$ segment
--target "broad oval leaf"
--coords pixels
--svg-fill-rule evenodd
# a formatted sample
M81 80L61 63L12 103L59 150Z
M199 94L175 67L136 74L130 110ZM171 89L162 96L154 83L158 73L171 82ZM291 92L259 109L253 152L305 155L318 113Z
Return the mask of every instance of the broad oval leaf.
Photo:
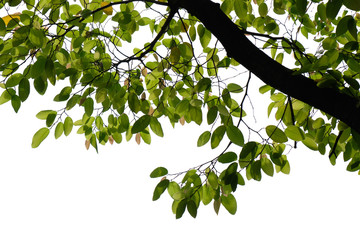
M282 130L277 127L273 125L270 125L266 127L266 132L269 137L274 141L278 143L283 143L288 141L288 139L286 135Z
M153 196L152 200L154 201L158 200L163 193L167 188L169 185L169 180L165 179L163 180L161 180L157 185L154 190Z
M230 141L239 146L243 146L244 144L244 138L242 132L236 127L232 125L229 125L226 130L226 133Z
M151 116L149 115L144 115L140 117L134 124L131 130L131 133L134 134L142 131L150 124Z
M236 213L237 209L237 203L235 197L231 194L227 195L229 196L222 195L221 198L221 202L222 204L230 214L234 215Z
M210 131L206 131L202 133L199 137L197 142L197 146L200 147L206 144L210 139L211 135Z
M150 176L151 178L155 178L164 176L168 174L168 170L166 168L162 167L159 167L155 169L151 172Z
M222 126L217 127L214 131L211 137L211 148L213 149L217 147L220 143L223 138L224 134L225 134L226 128L224 125L220 125Z
M32 148L37 148L41 143L48 135L50 131L48 128L45 127L40 129L34 134L32 141L32 145L31 143Z
M290 125L285 130L285 134L291 139L295 141L301 141L305 139L305 134L298 126Z
M233 152L227 152L223 154L218 157L218 162L223 163L229 163L234 161L237 160L237 154Z

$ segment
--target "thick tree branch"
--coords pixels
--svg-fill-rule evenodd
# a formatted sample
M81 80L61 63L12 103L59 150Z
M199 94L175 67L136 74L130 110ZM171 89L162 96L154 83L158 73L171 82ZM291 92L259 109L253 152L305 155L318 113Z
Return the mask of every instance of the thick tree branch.
M220 9L220 5L208 0L169 0L170 4L172 2L177 6L186 10L191 14L199 19L212 34L220 41L226 50L228 56L233 58L267 84L289 95L329 114L344 122L358 132L360 132L360 109L357 105L358 99L352 97L330 88L319 88L313 80L301 75L294 75L292 70L288 69L271 58L258 48L245 36L243 31L228 18Z

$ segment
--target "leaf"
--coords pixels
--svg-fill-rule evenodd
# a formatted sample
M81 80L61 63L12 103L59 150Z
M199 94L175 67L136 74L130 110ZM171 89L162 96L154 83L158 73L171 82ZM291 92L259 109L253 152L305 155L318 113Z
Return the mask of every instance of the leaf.
M206 144L210 139L211 135L210 131L206 131L202 133L199 137L197 142L197 146L200 147Z
M208 124L212 124L215 120L217 116L218 112L218 108L215 106L211 107L208 111L207 116L207 120Z
M57 102L65 101L69 98L72 91L72 88L68 86L66 87L64 87L59 94L54 97L54 101Z
M269 137L274 141L278 143L283 143L288 141L288 139L285 133L281 130L275 126L274 125L270 125L266 127L266 132Z
M221 195L221 202L222 204L230 214L234 215L236 213L237 209L237 203L235 197L231 194L227 195L229 196Z
M41 48L45 46L46 42L46 38L44 32L41 30L33 28L30 29L29 39L32 44L39 48Z
M216 174L212 171L211 171L208 176L207 180L212 188L215 190L218 189L218 178Z
M182 216L185 211L187 203L187 201L188 200L185 199L181 200L177 206L176 211L176 219L178 219L182 217Z
M326 15L330 20L335 19L342 5L342 0L329 0L327 4L326 5Z
M272 163L268 158L264 157L260 159L261 163L261 169L269 176L273 176L274 172L274 168Z
M5 25L9 25L8 24L11 20L16 19L19 21L20 21L20 14L22 13L18 12L17 13L11 14L4 17L2 17L3 22L4 20Z
M197 214L197 208L196 204L193 200L189 200L187 203L187 209L190 215L194 218L196 218Z
M232 152L227 152L223 154L218 157L218 162L223 163L229 163L234 161L237 160L237 156L236 153Z
M266 3L262 2L259 6L259 9L258 10L261 17L266 17L268 13L268 7Z
M307 1L308 0L296 0L296 3L297 13L302 16L306 13Z
M168 174L168 170L166 168L162 167L159 167L155 169L151 172L150 176L151 178L155 178L164 176Z
M64 135L67 136L71 133L73 126L73 121L70 117L66 117L65 121L64 122Z
M153 195L153 196L152 200L154 201L158 200L163 193L167 188L169 185L169 180L165 179L159 182L155 188Z
M108 7L103 9L103 12L107 15L112 15L113 11L113 7L111 6ZM109 2L101 2L100 5L101 3L101 7L102 7L106 6L110 4Z
M240 93L244 90L243 89L240 85L233 83L231 83L227 85L227 90L228 88L229 92L236 93Z
M213 205L215 213L218 215L221 204L221 198L220 198L216 200L214 200L214 204Z
M40 129L34 134L32 141L32 145L31 143L32 148L37 148L41 143L48 135L50 131L48 128L45 127Z
M36 116L38 119L42 120L46 120L49 114L55 114L58 112L51 110L42 110L44 111L40 111Z
M64 124L61 122L59 122L56 127L55 130L55 134L54 132L55 136L55 139L57 139L63 134L64 130Z
M355 11L360 11L360 1L356 0L342 0L344 5L348 8Z
M298 127L293 125L289 125L285 130L285 134L291 139L295 141L301 141L305 139L305 133Z
M18 112L21 105L21 101L19 97L17 95L13 95L11 98L11 103L13 108L16 113Z
M305 139L301 142L310 149L316 151L318 150L318 147L316 143L313 138L309 137L310 136L305 136Z
M149 115L144 115L140 117L134 124L131 130L132 135L133 134L138 133L142 131L150 124L151 116Z
M232 125L229 125L226 130L226 133L230 141L239 146L243 146L244 144L244 138L242 132L236 127Z
M101 103L105 101L107 97L107 92L108 92L106 88L99 88L96 90L95 99L97 103Z
M6 82L5 86L8 88L14 87L18 85L21 81L23 79L23 75L20 73L14 73L16 74L12 74Z
M24 78L20 81L19 86L19 90L18 88L19 93L19 97L22 102L24 102L28 97L30 93L30 83L28 79Z
M163 131L163 130L160 123L156 117L151 117L150 122L150 127L153 132L157 135L161 137L162 137L164 136Z
M222 126L217 127L214 131L211 137L211 148L213 149L217 147L220 143L223 138L224 134L225 134L226 128L224 125L220 125Z

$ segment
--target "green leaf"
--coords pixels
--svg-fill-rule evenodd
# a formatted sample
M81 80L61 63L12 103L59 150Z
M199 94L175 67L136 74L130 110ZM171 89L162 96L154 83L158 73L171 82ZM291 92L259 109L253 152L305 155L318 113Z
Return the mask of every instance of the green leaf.
M59 94L54 97L54 101L57 102L65 101L69 98L72 91L72 88L68 86L66 87L64 87Z
M200 42L203 48L206 48L208 45L211 39L211 32L205 28L202 24L199 24L197 28L197 30L200 40Z
M59 122L56 127L55 130L55 134L54 132L55 136L55 139L57 139L63 134L64 130L64 124L61 122Z
M54 122L57 115L56 113L52 113L48 115L46 119L46 125L47 127L51 127Z
M236 153L232 152L227 152L223 154L218 157L218 162L223 163L229 163L234 161L237 160L237 156Z
M18 88L19 93L19 97L22 102L24 102L28 97L30 93L30 83L28 79L24 78L20 81L19 86L19 90Z
M67 136L71 133L73 126L73 121L70 117L66 117L64 123L64 135Z
M229 125L226 130L226 133L230 141L239 146L243 146L244 144L244 138L242 132L236 127L232 125Z
M289 125L285 130L285 134L291 139L295 141L301 141L305 139L305 133L298 127L293 125Z
M134 124L131 130L131 133L134 134L142 131L149 125L151 120L151 116L149 115L144 115L140 117Z
M18 85L21 81L23 79L23 75L20 73L14 73L16 74L12 74L6 82L5 86L8 88L14 87Z
M140 101L135 93L131 92L128 97L128 101L129 107L133 112L137 113L139 112L141 108L141 104Z
M308 0L296 0L296 3L297 13L302 16L306 13L307 1Z
M29 39L32 44L39 48L43 48L46 43L46 38L44 32L41 30L33 28L30 29Z
M344 5L348 8L355 11L360 11L360 1L356 0L342 0Z
M105 101L107 97L107 89L105 88L99 88L96 90L95 99L97 103L101 103Z
M152 200L154 201L158 200L163 193L167 188L169 185L169 180L165 179L159 182L155 188L153 195L153 196Z
M159 167L155 169L151 172L150 176L151 178L155 178L164 176L168 174L168 170L166 168L162 167Z
M224 134L225 134L226 128L224 125L220 125L222 126L217 127L214 131L211 137L211 148L213 149L217 147L220 143L223 138Z
M217 116L218 112L218 108L215 106L211 107L208 111L207 116L207 120L208 124L212 124L215 120Z
M265 157L261 158L261 167L264 172L269 176L273 176L274 172L274 168L272 162L267 158L263 158Z
M197 142L197 146L200 147L206 144L210 139L211 135L210 131L206 131L202 133L199 137Z
M212 171L211 171L208 176L207 180L212 188L215 190L218 189L218 178L216 174Z
M46 120L49 114L55 114L58 112L51 110L42 110L44 111L40 111L36 116L38 119L42 120Z
M342 0L329 0L327 4L326 5L326 15L330 20L335 19L342 5Z
M156 117L151 117L150 123L150 127L153 132L157 135L161 137L163 137L164 136L163 131L163 130L160 123Z
M353 19L352 16L348 15L342 18L341 19L338 23L336 30L336 36L340 36L344 34L348 31L348 24L350 19Z
M231 194L227 195L229 196L221 195L221 202L222 204L230 214L234 215L236 213L237 209L237 203L235 197Z
M37 148L41 143L48 135L50 131L48 128L45 127L40 129L34 134L32 141L32 145L31 143L32 148Z
M266 132L269 137L274 141L278 143L283 143L288 141L288 139L285 133L281 130L275 126L274 125L270 125L266 127Z
M350 69L356 72L360 73L360 63L356 60L352 58L349 58L348 62L347 60L347 65L348 65Z
M244 90L243 89L240 85L233 83L231 83L227 85L227 88L230 92L235 93L240 93Z
M187 201L188 200L185 199L181 200L177 206L176 211L176 219L177 219L181 218L186 209Z
M310 136L305 136L305 139L301 142L310 149L316 151L318 150L318 147L316 143L313 138L309 137Z
M266 3L262 2L259 6L259 9L258 10L261 17L266 17L268 13L268 7Z
M189 200L187 203L187 209L190 215L194 218L196 218L197 214L197 208L196 204L193 200Z
M11 98L11 103L13 108L16 113L17 113L21 105L21 101L19 97L17 95L13 95Z

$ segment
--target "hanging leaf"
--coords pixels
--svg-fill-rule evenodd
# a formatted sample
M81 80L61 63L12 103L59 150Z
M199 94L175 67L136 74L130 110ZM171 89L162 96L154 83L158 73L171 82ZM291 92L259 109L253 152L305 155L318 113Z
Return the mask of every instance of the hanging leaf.
M244 138L242 132L236 127L232 125L229 125L226 130L226 133L230 141L239 146L243 146L244 144Z
M222 126L217 127L214 131L211 137L211 148L213 149L217 147L220 143L223 138L224 134L225 134L226 128L224 125L220 125Z
M153 196L152 200L154 201L158 200L163 193L167 188L169 185L169 180L165 179L159 182L155 188L153 195Z
M218 162L223 163L229 163L234 161L237 160L237 154L233 152L227 152L219 156L218 161Z
M155 169L151 172L150 176L151 178L155 178L164 176L168 174L168 170L166 168L162 167L159 167Z
M197 142L197 146L200 147L206 144L210 139L211 135L210 131L206 131L200 135Z
M32 141L32 145L31 143L32 148L37 148L41 143L48 135L50 131L49 130L49 129L45 127L40 129L34 134Z
M150 124L151 116L147 115L144 115L140 117L134 124L131 130L131 132L132 134L137 133L142 131Z
M269 137L274 141L278 143L283 143L288 141L288 139L285 133L281 130L275 126L274 125L270 125L266 127L266 132Z
M231 194L227 195L229 196L221 195L221 202L222 204L230 214L234 215L236 213L237 209L237 203L235 197Z

